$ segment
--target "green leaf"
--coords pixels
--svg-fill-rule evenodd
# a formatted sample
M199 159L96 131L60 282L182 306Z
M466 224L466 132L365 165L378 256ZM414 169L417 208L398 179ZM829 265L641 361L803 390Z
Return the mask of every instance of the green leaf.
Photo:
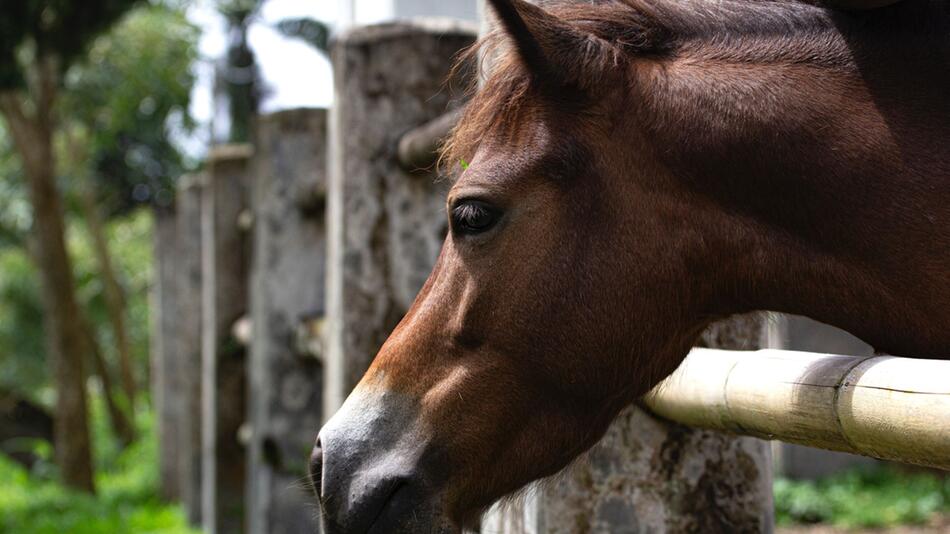
M192 65L198 56L197 45L199 30L187 21L183 12L160 6L146 5L129 13L110 31L93 42L85 59L72 67L67 73L59 107L64 126L71 128L85 156L79 163L71 152L60 159L65 175L85 175L95 178L100 201L109 215L126 213L136 205L171 196L173 179L185 172L186 163L171 139L169 124L173 123L181 130L187 131L194 125L187 112L194 80Z
M127 12L143 0L10 0L4 2L0 8L0 90L21 87L26 76L28 66L16 61L17 53L23 46L32 46L40 57L56 57L64 69L83 55L89 43L98 35L109 28Z

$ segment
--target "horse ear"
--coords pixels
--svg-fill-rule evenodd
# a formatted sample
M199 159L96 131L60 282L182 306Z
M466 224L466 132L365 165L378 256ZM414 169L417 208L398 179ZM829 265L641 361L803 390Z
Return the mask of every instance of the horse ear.
M578 30L539 7L524 0L489 0L507 34L512 38L519 55L531 73L545 82L553 82L557 85L582 85L587 74L584 70L593 48L603 45L592 36Z

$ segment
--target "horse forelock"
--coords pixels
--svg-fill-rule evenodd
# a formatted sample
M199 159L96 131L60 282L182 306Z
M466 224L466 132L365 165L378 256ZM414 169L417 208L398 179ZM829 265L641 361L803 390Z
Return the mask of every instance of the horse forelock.
M448 175L457 174L458 164L470 160L484 140L491 138L501 140L510 138L525 121L543 105L538 89L544 82L524 64L506 33L500 29L495 29L484 36L460 56L455 71L461 71L466 65L477 64L482 82L474 78L469 89L471 96L461 120L443 146L441 165ZM590 46L582 50L564 51L573 54L581 69L593 77L626 61L627 53L654 54L665 53L673 43L659 20L652 22L644 11L634 8L631 3L617 1L601 2L593 5L559 2L544 4L546 10L592 38L609 45L605 47Z

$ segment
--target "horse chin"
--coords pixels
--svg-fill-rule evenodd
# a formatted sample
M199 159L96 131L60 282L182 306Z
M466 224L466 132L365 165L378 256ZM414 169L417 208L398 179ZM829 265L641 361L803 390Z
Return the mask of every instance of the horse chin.
M451 534L461 533L461 529L457 527L442 514L430 507L408 498L399 503L401 496L397 495L392 506L387 508L376 521L368 532L372 534L399 533L418 533Z
M324 518L321 531L325 534L353 534L357 532L364 532L368 534L413 534L417 533L450 534L462 533L462 529L457 526L442 513L438 500L428 497L409 485L397 490L376 517L364 529L337 525Z
M419 532L446 533L461 532L445 514L442 486L429 446L431 441L420 422L418 404L408 397L382 388L364 386L356 389L333 418L322 429L311 457L311 478L321 505L323 529L324 534L414 533Z

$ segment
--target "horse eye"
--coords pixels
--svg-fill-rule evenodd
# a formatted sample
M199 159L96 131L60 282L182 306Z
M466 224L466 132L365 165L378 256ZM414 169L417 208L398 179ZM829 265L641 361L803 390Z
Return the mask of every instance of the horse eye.
M452 223L453 229L456 233L467 234L476 234L485 232L494 226L498 219L499 213L495 208L484 202L475 200L469 200L458 203L452 210Z

